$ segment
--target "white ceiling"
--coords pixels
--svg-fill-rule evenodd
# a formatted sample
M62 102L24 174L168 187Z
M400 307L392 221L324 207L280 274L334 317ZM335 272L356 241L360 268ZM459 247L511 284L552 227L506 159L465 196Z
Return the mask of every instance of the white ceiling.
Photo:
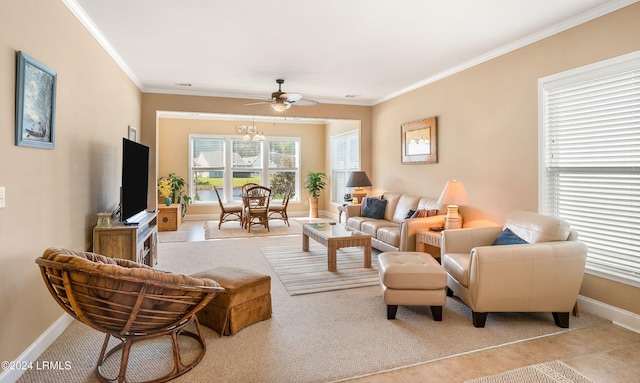
M302 93L305 98L326 102L362 105L373 105L453 73L633 3L638 0L400 0L326 0L322 1L282 0L62 0L105 47L143 92L173 93L259 99L268 97L277 89L276 78L285 78L284 91ZM260 105L247 108L267 108Z

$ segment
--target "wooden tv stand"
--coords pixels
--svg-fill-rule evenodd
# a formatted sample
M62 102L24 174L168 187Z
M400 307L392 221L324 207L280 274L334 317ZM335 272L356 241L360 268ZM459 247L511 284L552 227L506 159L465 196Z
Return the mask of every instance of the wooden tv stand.
M114 222L110 228L104 228L94 227L93 234L93 252L99 254L114 258L122 258L154 267L157 262L157 236L158 232L157 221L158 212L145 212L145 216L141 218L138 225L126 225L121 222Z

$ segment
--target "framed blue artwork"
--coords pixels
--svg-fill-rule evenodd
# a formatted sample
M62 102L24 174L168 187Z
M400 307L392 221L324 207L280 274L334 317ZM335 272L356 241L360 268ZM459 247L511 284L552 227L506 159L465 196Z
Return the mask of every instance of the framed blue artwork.
M56 87L57 75L55 71L22 52L18 52L17 63L16 96L16 145L29 147L53 149L55 142L55 121Z

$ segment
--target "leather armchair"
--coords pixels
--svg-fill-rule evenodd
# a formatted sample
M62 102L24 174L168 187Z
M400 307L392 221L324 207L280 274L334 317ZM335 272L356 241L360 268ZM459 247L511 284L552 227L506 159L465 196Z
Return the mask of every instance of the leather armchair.
M504 227L483 227L443 231L441 247L443 267L447 273L447 294L457 296L471 308L474 327L484 327L488 312L552 312L556 326L569 328L569 314L575 304L583 278L587 252L586 246L577 240L577 235L564 220L523 211L515 211L508 216ZM529 243L495 246L491 245L505 227Z

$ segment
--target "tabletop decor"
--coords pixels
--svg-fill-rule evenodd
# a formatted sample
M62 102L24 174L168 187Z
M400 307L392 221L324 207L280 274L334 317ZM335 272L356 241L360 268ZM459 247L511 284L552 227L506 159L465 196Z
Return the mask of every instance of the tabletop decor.
M163 177L158 180L158 189L160 196L164 201L167 206L171 205L172 201L171 195L172 189L172 184L170 179L165 177Z

